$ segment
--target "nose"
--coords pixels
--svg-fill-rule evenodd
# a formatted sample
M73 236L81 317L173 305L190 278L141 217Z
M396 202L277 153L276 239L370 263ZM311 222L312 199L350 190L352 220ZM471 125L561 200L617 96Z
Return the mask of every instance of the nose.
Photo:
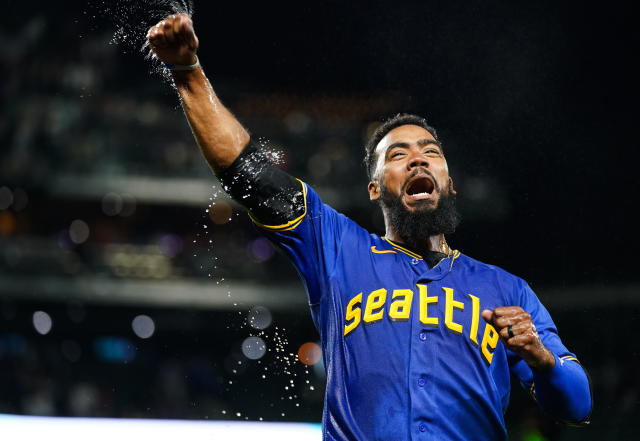
M429 168L429 163L426 157L419 151L413 150L411 154L407 163L407 169L411 170L418 167L422 167Z

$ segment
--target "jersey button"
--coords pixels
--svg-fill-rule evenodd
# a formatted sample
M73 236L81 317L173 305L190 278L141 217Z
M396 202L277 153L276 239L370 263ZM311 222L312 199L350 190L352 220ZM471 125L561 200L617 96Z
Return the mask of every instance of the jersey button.
M419 428L420 432L425 432L426 430L426 425L422 424L420 424L418 428Z
M421 331L419 335L420 340L422 341L426 341L428 335L426 331Z
M420 387L424 387L425 383L426 383L424 379L423 378L419 378L421 379L418 379L418 384Z

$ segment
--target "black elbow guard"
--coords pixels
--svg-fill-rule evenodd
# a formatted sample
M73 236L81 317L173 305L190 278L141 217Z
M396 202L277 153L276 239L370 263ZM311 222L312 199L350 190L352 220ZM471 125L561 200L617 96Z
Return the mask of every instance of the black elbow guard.
M255 141L251 140L242 152L228 168L218 174L224 189L233 199L249 210L253 217L261 223L268 225L277 225L284 224L298 217L304 213L304 198L301 183L296 179L276 166L261 149Z

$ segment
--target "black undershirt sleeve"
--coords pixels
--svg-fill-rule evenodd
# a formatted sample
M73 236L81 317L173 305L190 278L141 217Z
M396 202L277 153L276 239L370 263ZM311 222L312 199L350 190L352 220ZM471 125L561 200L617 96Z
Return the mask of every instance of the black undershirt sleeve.
M242 152L228 168L217 174L224 189L233 199L245 207L258 222L271 226L284 224L304 214L305 204L301 182L282 170L274 164L260 148L259 144L252 139Z

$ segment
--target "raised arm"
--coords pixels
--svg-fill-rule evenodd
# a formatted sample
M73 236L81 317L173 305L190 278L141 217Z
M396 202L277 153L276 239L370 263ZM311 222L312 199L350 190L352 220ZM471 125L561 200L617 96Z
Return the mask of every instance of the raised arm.
M175 70L171 71L185 113L196 141L209 165L216 174L230 166L249 142L250 136L241 124L219 100L201 67L190 70ZM195 34L191 18L185 14L176 14L168 17L151 28L148 33L149 46L159 60L168 65L194 65L197 61L196 53L199 45L198 39Z
M247 208L256 222L265 226L282 225L300 217L305 211L305 202L301 183L274 165L251 139L247 131L218 98L200 66L189 68L199 63L196 54L199 43L194 31L191 18L185 14L176 14L168 17L151 28L148 33L149 45L159 60L168 65L183 66L180 70L171 70L175 85L180 96L183 109L197 143L209 165L222 182L226 191L239 203Z

